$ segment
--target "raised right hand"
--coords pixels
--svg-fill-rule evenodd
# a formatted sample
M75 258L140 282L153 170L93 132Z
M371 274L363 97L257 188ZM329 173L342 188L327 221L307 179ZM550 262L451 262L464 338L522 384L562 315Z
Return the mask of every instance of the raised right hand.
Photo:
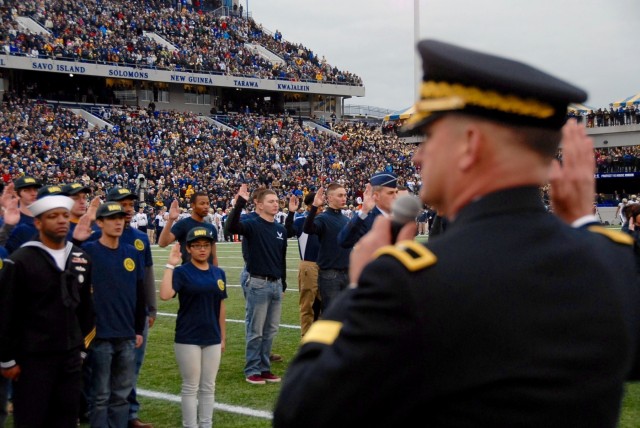
M238 191L237 196L241 197L247 201L248 201L250 196L248 190L247 185L246 183L242 183ZM236 201L237 203L237 199L236 197Z
M91 226L92 222L92 218L95 218L95 211L89 210L85 214L81 216L74 230L72 235L73 239L80 241L85 241L91 236L92 232Z
M181 262L181 258L180 245L177 241L171 248L169 256L167 261L169 264L176 265Z
M373 196L373 186L369 183L367 183L363 195L362 212L366 214L370 212L375 206L375 200Z
M324 195L325 192L323 187L320 187L317 191L316 193L312 204L317 207L321 207L324 203L325 198Z
M562 165L555 159L551 166L549 179L551 185L550 189L551 203L554 213L568 224L582 217L592 213L595 190L595 161L593 151L593 141L586 133L584 126L571 119L562 127L562 139L561 144L563 156L563 161Z
M180 214L180 210L178 201L174 199L170 206L169 213L169 219L174 221L177 220Z

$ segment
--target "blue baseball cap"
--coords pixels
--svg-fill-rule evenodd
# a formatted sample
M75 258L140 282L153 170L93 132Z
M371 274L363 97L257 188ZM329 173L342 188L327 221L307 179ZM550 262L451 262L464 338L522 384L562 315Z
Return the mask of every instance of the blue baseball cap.
M371 177L370 182L372 186L381 186L393 188L397 188L397 177L394 173L384 172L377 172Z

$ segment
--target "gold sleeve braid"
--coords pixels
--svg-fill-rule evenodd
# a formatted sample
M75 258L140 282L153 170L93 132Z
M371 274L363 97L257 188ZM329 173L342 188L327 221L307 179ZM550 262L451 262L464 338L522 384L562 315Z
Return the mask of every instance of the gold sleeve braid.
M601 226L590 226L586 229L591 232L603 235L605 236L614 242L621 244L628 245L633 245L634 241L633 237L625 233L618 231L608 229Z

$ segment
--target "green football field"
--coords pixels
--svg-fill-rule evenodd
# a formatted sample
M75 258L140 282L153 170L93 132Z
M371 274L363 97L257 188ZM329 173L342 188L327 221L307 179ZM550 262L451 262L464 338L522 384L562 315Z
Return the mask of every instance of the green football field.
M271 426L271 412L279 390L279 384L253 385L246 382L243 375L244 357L244 300L239 284L239 275L243 265L239 243L219 243L217 247L220 267L226 271L228 282L227 317L227 349L223 355L216 388L216 406L214 414L214 423L217 428L247 428ZM138 384L141 406L140 418L144 421L153 423L155 428L176 428L181 426L180 393L180 378L173 350L173 336L178 303L176 299L164 303L158 299L159 313L154 327L150 330L146 356ZM273 363L272 371L281 376L298 348L300 334L298 313L297 274L298 259L297 243L290 239L287 259L289 288L284 297L280 330L274 344L274 352L284 356L284 362ZM628 385L620 426L626 428L636 428L640 422L640 386ZM163 267L167 259L168 250L153 246L156 281L158 287L163 273ZM10 420L6 426L13 426Z

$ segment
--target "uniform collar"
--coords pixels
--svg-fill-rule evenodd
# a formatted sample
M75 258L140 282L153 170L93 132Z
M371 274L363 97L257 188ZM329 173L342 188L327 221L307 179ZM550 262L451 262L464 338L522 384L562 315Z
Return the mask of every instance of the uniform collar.
M505 214L514 214L520 212L529 212L533 211L546 212L539 188L535 186L524 186L494 192L479 198L465 206L458 214L454 221L450 223L452 226L469 222L482 217L487 217Z

